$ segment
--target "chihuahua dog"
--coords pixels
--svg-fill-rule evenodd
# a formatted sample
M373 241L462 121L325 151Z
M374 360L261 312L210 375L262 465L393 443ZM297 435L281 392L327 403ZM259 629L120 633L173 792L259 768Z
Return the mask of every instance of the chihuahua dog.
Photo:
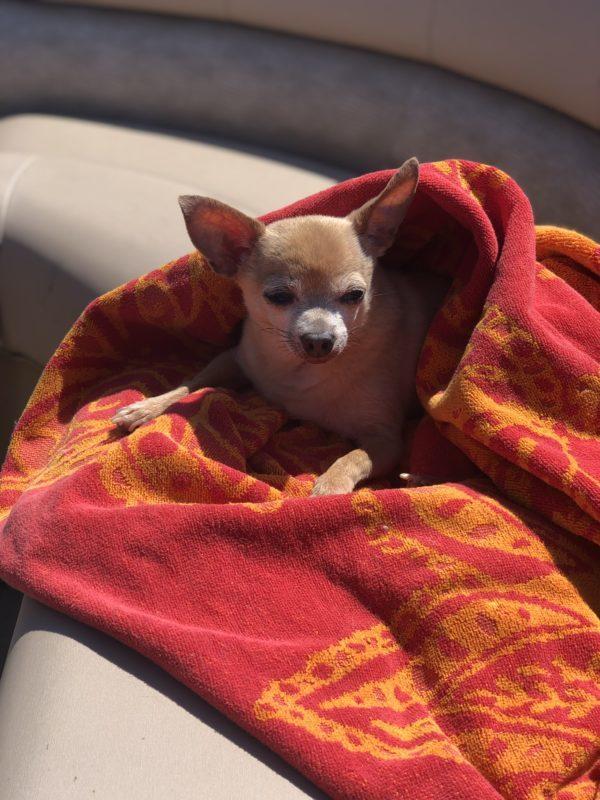
M359 482L384 475L398 467L403 452L403 423L416 404L415 375L418 357L426 332L447 288L447 280L428 272L383 269L378 260L392 245L418 186L419 163L414 157L403 164L380 194L344 218L310 215L286 219L266 225L212 198L181 196L180 203L191 240L216 272L234 279L241 289L247 312L239 345L217 356L202 371L181 386L159 396L144 399L120 409L112 421L129 432L166 411L169 406L198 388L216 386L235 390L249 383L270 402L284 408L293 419L310 421L356 442L357 447L334 462L315 482L312 495L350 493Z

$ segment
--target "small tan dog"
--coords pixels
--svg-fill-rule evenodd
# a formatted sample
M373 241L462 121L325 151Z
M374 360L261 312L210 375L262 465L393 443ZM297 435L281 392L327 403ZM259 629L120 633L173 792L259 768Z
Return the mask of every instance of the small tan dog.
M350 493L360 481L381 476L398 467L402 454L404 421L416 404L415 375L417 360L429 324L444 295L448 281L430 273L383 269L377 260L390 248L417 188L420 166L414 157L403 164L379 195L344 218L313 215L282 220L266 225L212 198L182 196L180 203L191 240L218 273L234 278L241 288L247 312L240 344L218 356L193 378L172 391L128 405L117 412L112 421L130 431L165 412L172 404L200 387L240 388L249 382L269 401L285 409L292 418L311 421L356 442L358 447L337 460L316 481L312 495Z

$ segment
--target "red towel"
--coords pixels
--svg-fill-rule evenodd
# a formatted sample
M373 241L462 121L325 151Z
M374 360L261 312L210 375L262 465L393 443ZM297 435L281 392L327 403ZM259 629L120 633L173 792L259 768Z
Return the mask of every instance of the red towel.
M599 599L600 479L600 247L578 233L540 228L536 235L529 203L517 185L498 169L461 160L424 165L419 191L388 260L394 269L411 260L453 275L453 288L429 332L418 367L418 391L427 414L415 430L410 467L440 481L432 486L403 490L391 479L344 496L309 498L312 480L350 445L310 424L293 425L256 395L205 388L126 437L108 421L118 406L171 387L230 343L243 311L236 286L212 273L198 253L187 256L105 295L88 307L51 359L14 434L0 482L0 577L34 597L110 634L146 655L282 755L334 798L430 800L591 800L596 787L594 765L600 742L600 624L592 609ZM265 221L306 213L345 214L379 192L392 173L378 172L342 184L269 215Z

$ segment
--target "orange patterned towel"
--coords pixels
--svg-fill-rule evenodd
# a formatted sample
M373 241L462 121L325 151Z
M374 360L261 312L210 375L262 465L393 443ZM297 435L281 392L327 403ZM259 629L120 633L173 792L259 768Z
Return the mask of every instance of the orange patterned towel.
M236 394L215 388L199 391L126 437L108 421L121 405L171 387L229 343L243 312L236 287L213 274L198 253L183 258L101 297L84 312L49 363L15 432L0 484L0 576L28 594L106 632L142 652L281 754L334 798L430 800L591 800L596 797L600 740L600 623L592 609L599 599L600 479L600 248L580 234L552 228L535 229L529 203L517 185L497 169L460 160L425 165L419 191L388 260L396 269L417 258L424 268L451 273L454 285L427 338L419 365L418 388L426 414L414 433L411 468L439 480L435 485L404 490L391 480L344 496L308 498L313 479L350 445L310 425L294 425L254 393ZM345 214L379 192L392 173L380 172L349 181L265 217L266 221L303 213Z

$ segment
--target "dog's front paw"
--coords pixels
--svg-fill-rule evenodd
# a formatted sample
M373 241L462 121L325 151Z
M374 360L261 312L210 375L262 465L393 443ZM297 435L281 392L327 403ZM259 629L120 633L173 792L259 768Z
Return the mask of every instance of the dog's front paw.
M354 488L354 482L345 476L331 474L327 472L318 477L311 492L311 496L318 496L344 494L351 493Z
M122 408L112 417L111 421L115 424L131 432L145 423L159 416L164 410L150 398L144 400L138 401Z

